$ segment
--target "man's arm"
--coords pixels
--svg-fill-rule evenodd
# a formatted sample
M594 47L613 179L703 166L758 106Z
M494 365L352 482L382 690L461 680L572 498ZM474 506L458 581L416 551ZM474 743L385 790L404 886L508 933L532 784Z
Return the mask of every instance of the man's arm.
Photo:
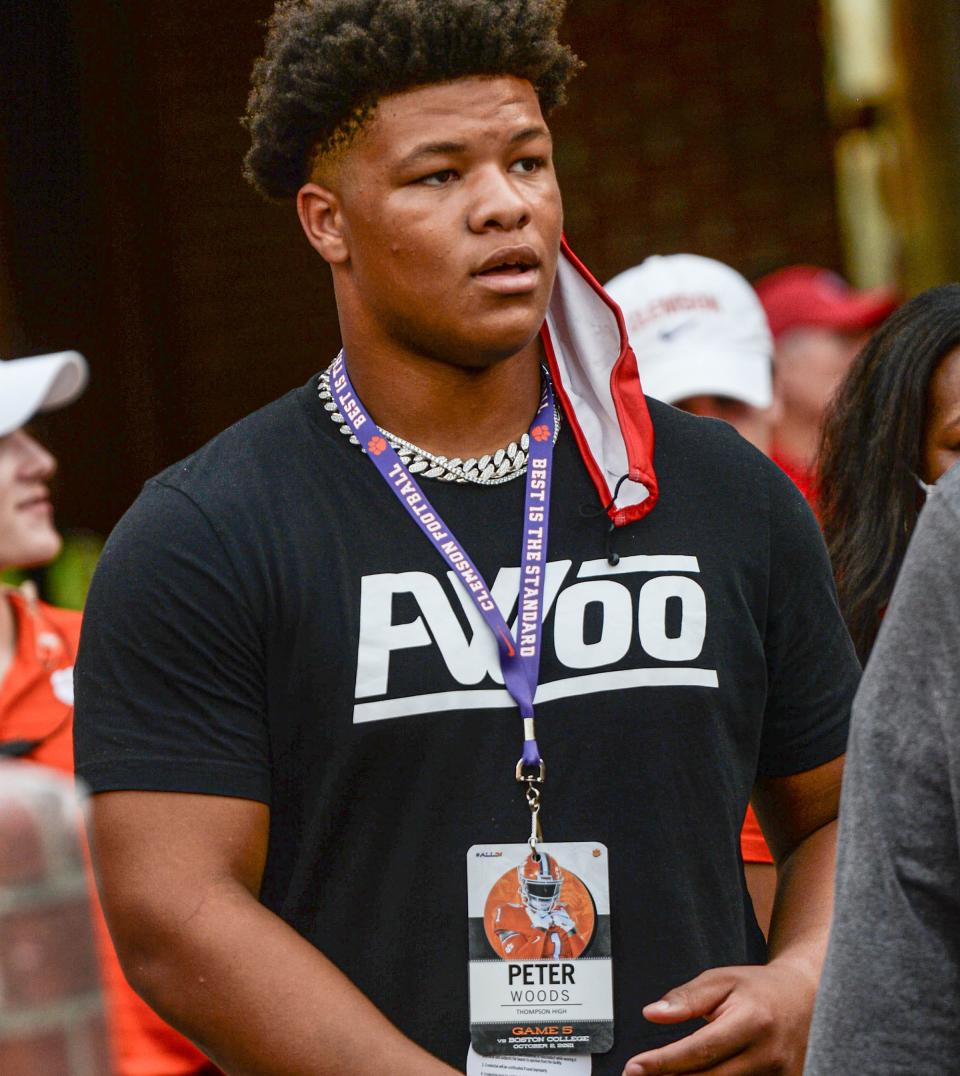
M375 1076L440 1076L454 1071L403 1036L327 958L257 900L266 856L270 809L253 800L176 793L110 792L94 796L92 815L93 842L102 901L121 962L132 985L163 1017L189 1037L231 1076Z
M778 882L769 940L770 959L766 965L711 969L644 1008L644 1016L655 1023L674 1024L699 1017L708 1021L707 1026L670 1045L637 1055L628 1062L624 1076L664 1076L675 1073L698 1073L716 1076L744 1076L759 1072L801 1073L816 989L825 954L832 909L836 825L843 757L806 772L787 777L759 779L753 799L765 835L777 862Z

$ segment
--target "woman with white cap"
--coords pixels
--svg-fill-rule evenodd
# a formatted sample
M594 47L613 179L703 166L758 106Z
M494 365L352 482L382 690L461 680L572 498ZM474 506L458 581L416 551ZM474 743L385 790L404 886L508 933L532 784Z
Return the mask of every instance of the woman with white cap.
M73 667L80 633L81 613L51 606L39 600L32 583L0 589L0 758L17 758L73 774ZM65 406L79 397L88 382L87 363L77 351L0 362L0 570L33 567L48 563L58 555L63 541L55 526L48 484L56 469L56 460L25 427L36 414ZM98 930L117 1076L197 1076L218 1071L187 1041L167 1025L135 995L124 978L102 919L98 916Z
M34 587L28 584L18 589L5 588L0 597L0 756L19 757L71 772L72 665L80 629L80 613L56 609L38 601ZM85 359L75 351L0 363L0 569L32 567L50 562L58 555L62 542L54 524L48 484L56 468L56 459L23 427L36 413L64 406L80 396L88 379Z

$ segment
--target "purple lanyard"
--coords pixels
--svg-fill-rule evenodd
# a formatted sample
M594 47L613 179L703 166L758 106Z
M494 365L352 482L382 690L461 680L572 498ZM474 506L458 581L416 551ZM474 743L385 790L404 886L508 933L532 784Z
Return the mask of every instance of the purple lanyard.
M535 737L533 704L539 677L539 667L555 422L553 392L547 377L540 403L530 427L518 604L517 640L512 635L483 578L454 534L450 531L398 454L380 433L353 389L342 350L329 369L330 389L341 414L394 494L461 582L496 639L505 686L518 705L524 721L523 755L517 767L518 780L532 780L521 775L524 768L539 769L542 784L544 766Z

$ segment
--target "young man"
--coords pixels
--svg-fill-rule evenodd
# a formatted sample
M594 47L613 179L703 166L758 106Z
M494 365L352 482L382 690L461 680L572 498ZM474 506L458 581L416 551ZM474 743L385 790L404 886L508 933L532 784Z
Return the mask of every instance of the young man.
M0 758L12 758L73 774L73 669L81 626L80 612L56 608L38 599L35 586L28 582L19 587L0 587ZM47 564L57 556L63 543L55 524L49 486L58 462L25 427L39 413L66 406L79 397L87 383L87 363L79 353L70 351L0 362L0 569L29 568ZM107 1004L107 1015L116 1076L195 1076L215 1071L197 1049L160 1020L131 989L124 978L101 916L97 914L96 925Z
M773 457L811 502L815 504L814 475L824 413L838 387L870 333L898 306L894 291L884 288L857 290L830 270L808 265L794 265L765 276L755 284L775 339L774 386L780 412L774 433Z
M541 795L545 837L610 863L609 899L590 906L598 942L576 962L581 982L613 955L613 1048L592 1058L593 1073L799 1071L829 916L837 790L856 666L837 610L818 528L790 482L724 426L644 401L618 310L561 240L562 209L543 112L557 104L576 60L555 38L563 6L551 0L316 0L278 6L250 104L250 174L267 195L296 199L305 234L332 272L346 357L151 482L109 541L89 601L78 675L80 772L97 792L93 814L104 897L129 974L151 1002L232 1073L426 1075L462 1070L471 1038L467 956L484 917L467 891L467 851L536 839ZM746 897L738 849L739 826L752 789L782 869L769 961ZM531 1010L511 1040L548 1025L550 1011ZM582 996L590 1011L607 1014L608 987ZM545 786L531 712L534 695L549 779ZM528 975L491 951L483 966Z

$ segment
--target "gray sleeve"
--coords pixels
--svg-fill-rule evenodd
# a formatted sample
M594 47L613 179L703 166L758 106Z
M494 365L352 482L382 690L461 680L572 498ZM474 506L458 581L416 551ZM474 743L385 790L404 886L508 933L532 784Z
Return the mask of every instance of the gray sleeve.
M810 1076L836 1076L840 1073L898 1074L955 1072L960 1058L960 612L960 464L942 479L921 516L855 703L841 807L836 906L826 965L815 1011L805 1072Z

